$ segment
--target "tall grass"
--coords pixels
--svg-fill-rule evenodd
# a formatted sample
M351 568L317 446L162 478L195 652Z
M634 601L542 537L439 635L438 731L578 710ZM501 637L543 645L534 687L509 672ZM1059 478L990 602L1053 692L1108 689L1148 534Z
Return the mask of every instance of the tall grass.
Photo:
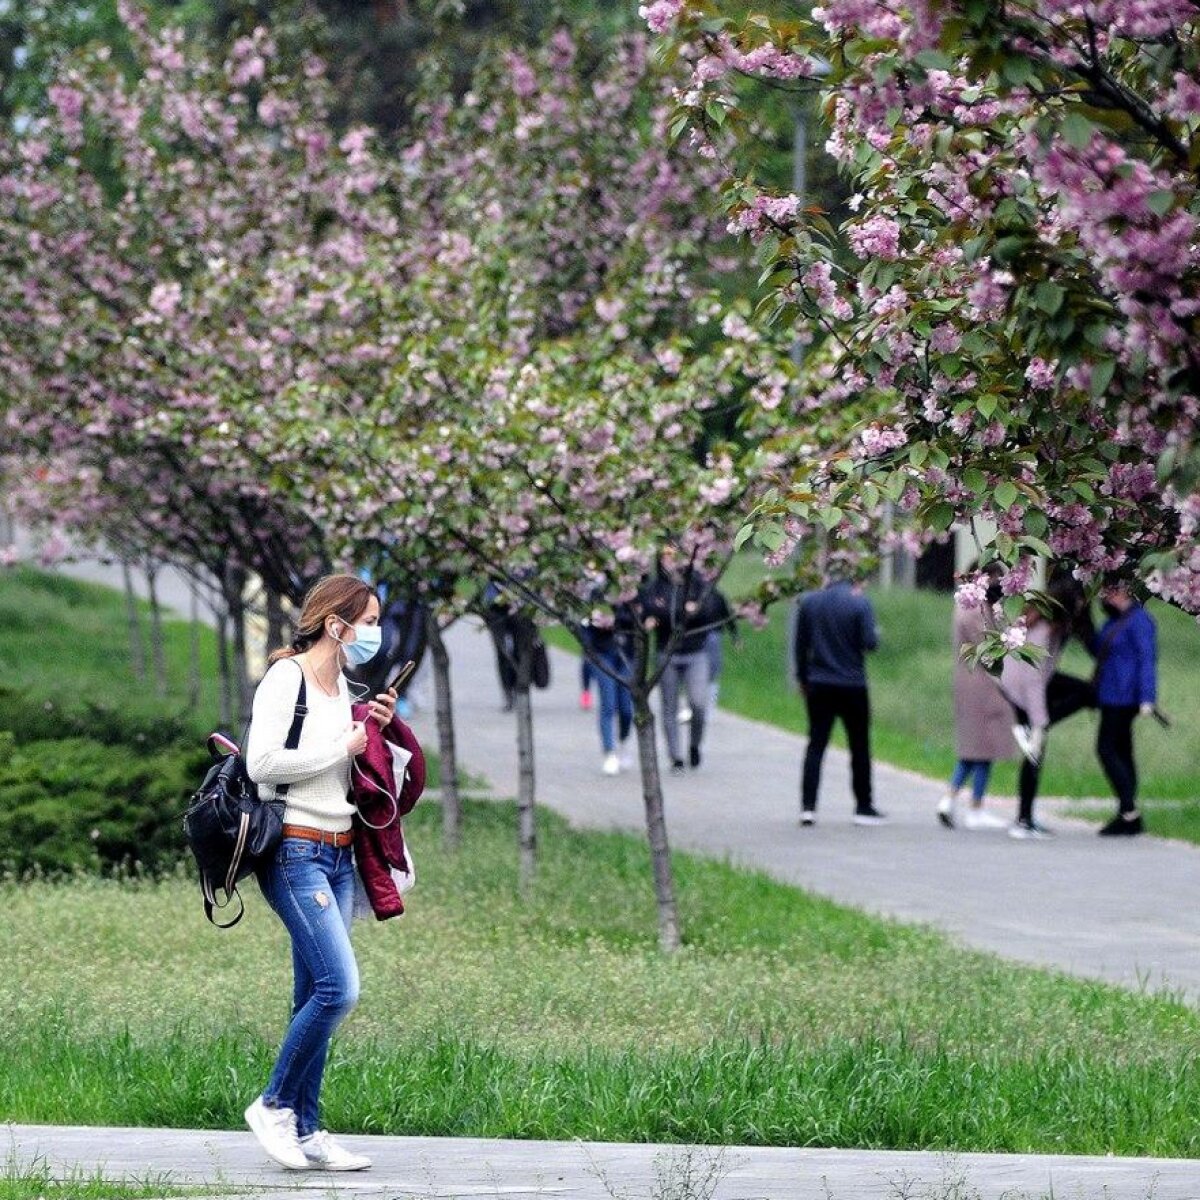
M687 947L672 959L657 952L645 849L637 837L576 832L544 815L542 867L531 903L518 904L510 806L469 805L466 845L454 859L439 855L437 807L420 805L407 826L423 869L408 915L397 922L363 924L354 932L365 986L362 1001L335 1043L326 1095L328 1123L343 1131L594 1139L1174 1155L1200 1154L1200 1014L1167 996L1133 995L959 951L929 932L866 917L749 873L679 855L677 868ZM17 967L0 978L7 1044L0 1060L0 1119L28 1121L233 1127L265 1079L286 1018L290 992L288 948L281 927L254 895L244 924L226 934L205 927L194 885L182 878L134 884L83 878L71 883L3 887L0 959Z

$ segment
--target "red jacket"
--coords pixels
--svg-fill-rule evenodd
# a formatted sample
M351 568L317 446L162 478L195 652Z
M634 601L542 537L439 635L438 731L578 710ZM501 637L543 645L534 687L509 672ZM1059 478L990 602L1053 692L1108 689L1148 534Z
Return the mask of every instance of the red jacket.
M381 731L365 704L352 706L353 720L364 722L367 734L367 747L352 761L350 798L358 810L353 821L355 861L373 911L378 921L402 914L405 906L391 874L392 869L403 871L408 867L400 818L412 810L425 787L426 767L421 747L411 729L397 716ZM412 755L402 781L397 785L389 742L408 750Z

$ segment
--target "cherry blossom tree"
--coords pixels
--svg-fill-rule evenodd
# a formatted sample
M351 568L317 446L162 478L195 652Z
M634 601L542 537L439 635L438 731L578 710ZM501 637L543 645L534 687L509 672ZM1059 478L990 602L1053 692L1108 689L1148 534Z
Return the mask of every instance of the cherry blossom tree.
M957 520L974 531L982 555L1009 563L1008 592L1028 592L1034 554L1069 562L1084 582L1112 569L1134 570L1166 601L1200 613L1200 498L1196 490L1197 357L1200 80L1200 26L1192 0L1028 0L993 4L966 0L827 0L806 21L745 18L737 6L702 0L660 0L640 7L650 27L692 72L679 97L678 124L702 162L723 164L731 227L755 244L764 265L765 303L782 325L815 329L834 371L807 428L831 425L847 401L859 411L846 436L814 453L778 505L761 512L764 529L825 523L834 537L883 501L926 530L945 531ZM829 146L855 190L851 218L838 230L794 195L759 188L746 166L745 80L781 87L824 89Z

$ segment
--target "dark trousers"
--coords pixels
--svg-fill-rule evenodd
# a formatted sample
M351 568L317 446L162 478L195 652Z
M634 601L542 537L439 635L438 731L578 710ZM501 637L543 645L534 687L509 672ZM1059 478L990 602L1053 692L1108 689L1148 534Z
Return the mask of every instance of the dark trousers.
M1047 683L1046 702L1049 725L1053 726L1082 709L1096 706L1093 686L1089 681L1056 671ZM1044 753L1038 764L1022 759L1019 775L1019 820L1027 822L1032 821L1034 801L1037 793ZM1023 709L1014 706L1019 720L1023 723L1028 723L1028 717Z
M867 688L814 683L808 685L805 696L809 722L808 744L804 761L802 780L802 808L807 811L815 811L823 757L836 719L842 720L848 739L851 761L851 782L858 812L872 809L872 790L869 739L869 701Z
M1138 706L1101 706L1096 748L1101 765L1117 797L1120 814L1127 814L1136 810L1137 777L1133 746L1133 723L1138 714Z

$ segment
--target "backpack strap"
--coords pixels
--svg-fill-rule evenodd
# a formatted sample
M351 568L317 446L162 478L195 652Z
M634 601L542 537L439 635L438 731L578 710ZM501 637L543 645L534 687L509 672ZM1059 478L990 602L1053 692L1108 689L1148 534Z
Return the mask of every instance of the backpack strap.
M298 668L301 674L299 689L295 706L293 720L284 743L284 749L294 749L298 747L306 715L308 710L306 704L306 681L302 667L297 663ZM287 782L276 786L274 798L279 799L285 797L290 787Z

